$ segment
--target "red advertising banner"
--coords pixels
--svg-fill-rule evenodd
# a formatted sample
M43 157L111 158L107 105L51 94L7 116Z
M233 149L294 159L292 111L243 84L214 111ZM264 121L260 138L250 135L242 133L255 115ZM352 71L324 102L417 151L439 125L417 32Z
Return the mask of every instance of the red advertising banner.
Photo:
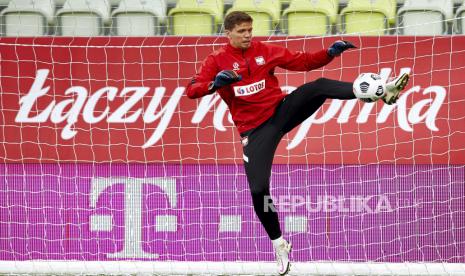
M242 163L240 137L232 123L226 106L216 94L196 100L187 99L184 88L206 56L226 42L223 38L163 37L141 38L78 38L47 37L43 38L0 38L0 88L1 134L0 160L5 163L106 162L139 163ZM375 72L386 78L408 70L412 76L411 81L396 105L369 104L358 101L327 101L319 111L283 139L276 154L275 163L292 164L465 164L465 36L422 37L387 36L383 37L345 37L360 48L344 54L325 67L311 72L293 72L277 69L284 94L290 92L297 86L320 77L351 81L363 72ZM269 43L277 43L296 51L316 51L329 46L336 38L299 38L277 37Z

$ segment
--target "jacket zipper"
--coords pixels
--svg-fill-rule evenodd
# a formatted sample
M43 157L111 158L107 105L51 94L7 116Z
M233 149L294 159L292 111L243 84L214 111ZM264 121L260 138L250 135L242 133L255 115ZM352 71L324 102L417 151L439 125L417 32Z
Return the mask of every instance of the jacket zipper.
M245 57L245 52L243 49L242 54L242 55L246 63L248 72L248 77L250 77L250 67L248 59Z

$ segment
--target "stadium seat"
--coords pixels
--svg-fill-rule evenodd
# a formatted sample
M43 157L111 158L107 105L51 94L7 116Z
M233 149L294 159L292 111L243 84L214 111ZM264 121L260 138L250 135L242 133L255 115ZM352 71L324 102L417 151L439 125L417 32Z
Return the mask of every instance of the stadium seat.
M124 0L108 0L110 1L110 5L113 6L119 6L119 4Z
M322 35L331 33L331 28L332 24L336 23L338 8L338 0L315 0L311 1L307 0L292 0L288 8L283 12L282 19L282 28L290 35Z
M391 26L395 26L397 19L397 12L396 14L397 8L397 0L391 0L390 11L389 18L389 23Z
M398 10L399 26L399 33L407 35L436 35L447 34L448 31L447 20L453 18L453 0L405 0L404 5Z
M455 19L454 26L455 24L454 32L458 34L465 34L465 0L462 5L457 9Z
M224 7L223 0L178 0L176 7L170 10L168 15L170 32L176 35L211 35L217 33L217 26L222 22Z
M358 33L356 34L371 35L379 35L388 34L389 30L389 19L394 17L392 6L394 2L391 0L349 0L347 7L342 10L341 13L342 32L349 34Z
M236 0L233 5L231 9L228 10L228 13L235 11L243 11L248 13L253 19L253 30L254 35L269 35L274 33L275 28L278 24L281 10L281 4L280 0Z
M152 36L160 33L160 24L165 22L166 16L166 2L163 0L121 0L121 1L117 9L112 12L112 18L113 22L112 26L113 34L125 36Z
M108 0L67 0L62 9L58 10L56 14L57 18L57 29L59 34L65 36L95 36L104 35L104 25L110 23L110 4Z
M109 1L111 6L113 7L117 7L117 6L121 3L119 2L123 0L107 0ZM54 0L56 5L59 6L63 6L65 4L66 0ZM3 1L7 1L9 0L4 0ZM0 2L2 1L0 0Z
M51 0L11 0L6 8L2 10L1 15L2 34L9 36L42 36L48 34L49 26L54 24L55 1Z

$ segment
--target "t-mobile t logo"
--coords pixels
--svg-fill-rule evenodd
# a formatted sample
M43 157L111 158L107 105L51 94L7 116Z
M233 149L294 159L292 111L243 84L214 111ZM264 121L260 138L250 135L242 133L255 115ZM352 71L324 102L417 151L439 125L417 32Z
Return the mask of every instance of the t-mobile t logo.
M124 245L121 251L107 254L107 258L158 258L158 254L144 252L142 248L142 227L143 185L154 185L159 187L163 192L167 194L170 207L175 208L177 203L176 184L175 178L145 178L123 177L109 177L107 178L96 178L92 179L91 204L92 209L96 207L99 197L104 190L113 185L120 184L124 184ZM111 229L111 217L104 217L97 215L90 216L91 231L103 230L101 229L95 229L95 221L100 219L101 222L109 218L109 222L103 223L103 228L109 232Z

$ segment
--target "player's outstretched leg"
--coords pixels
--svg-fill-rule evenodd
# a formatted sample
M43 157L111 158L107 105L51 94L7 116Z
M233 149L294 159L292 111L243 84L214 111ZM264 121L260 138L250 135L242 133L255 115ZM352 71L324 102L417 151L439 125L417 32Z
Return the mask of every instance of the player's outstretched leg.
M275 250L275 254L278 268L278 273L281 275L285 275L288 273L290 268L289 255L292 249L292 245L281 237L280 238L272 241L273 242L273 246Z
M398 100L400 92L405 88L408 82L409 78L409 74L408 73L404 73L399 76L391 80L386 82L386 93L384 97L382 99L385 103L389 105L393 104Z

